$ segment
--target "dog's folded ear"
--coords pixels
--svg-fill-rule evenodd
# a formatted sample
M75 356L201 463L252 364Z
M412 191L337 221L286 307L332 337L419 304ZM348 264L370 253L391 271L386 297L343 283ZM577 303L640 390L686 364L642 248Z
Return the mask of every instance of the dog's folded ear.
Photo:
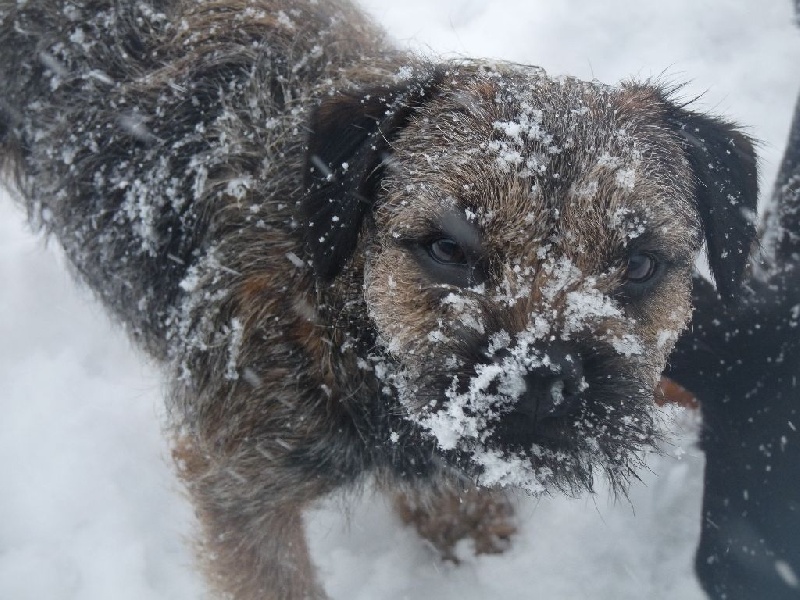
M755 219L757 208L758 186L757 161L752 140L733 125L724 121L676 107L669 121L677 128L687 158L695 176L695 198L708 250L709 264L720 294L727 302L736 297L756 235Z
M433 95L441 76L435 71L422 78L412 79L391 87L383 87L339 94L323 101L311 117L304 180L306 191L301 207L304 222L306 246L311 255L315 273L320 280L330 281L338 275L356 248L359 233L364 217L374 206L385 159L390 152L391 140L409 121L414 111Z

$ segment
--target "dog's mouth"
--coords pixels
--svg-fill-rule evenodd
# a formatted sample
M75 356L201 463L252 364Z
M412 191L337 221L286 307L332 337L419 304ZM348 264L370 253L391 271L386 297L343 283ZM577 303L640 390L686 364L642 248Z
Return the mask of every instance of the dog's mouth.
M614 486L623 487L642 461L636 452L653 446L657 438L652 388L634 376L635 370L611 348L581 352L560 343L541 348L518 344L510 351L491 353L491 361L483 360L457 371L433 369L421 375L413 385L418 409L409 417L427 431L452 464L484 485L516 485L535 493L554 487L574 493L582 489L591 489L595 471L605 471ZM420 407L420 397L430 400Z

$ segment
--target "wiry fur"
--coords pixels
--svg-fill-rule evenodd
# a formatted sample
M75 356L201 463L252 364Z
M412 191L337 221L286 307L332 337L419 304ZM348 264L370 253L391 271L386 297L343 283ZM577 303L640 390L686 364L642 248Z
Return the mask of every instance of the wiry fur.
M176 458L204 527L202 555L213 587L235 598L323 598L305 550L300 511L323 494L375 473L385 485L445 499L460 487L518 485L530 490L588 488L598 467L621 486L631 474L637 451L654 443L652 394L675 338L690 316L691 265L704 238L721 293L734 294L753 233L746 211L755 208L755 166L751 142L727 123L676 106L665 89L645 83L613 87L548 76L538 68L468 60L436 64L400 53L348 2L337 0L171 0L140 2L97 0L0 0L0 155L10 179L34 222L58 238L76 270L140 344L169 368ZM660 271L652 285L634 287L626 279L626 264L637 252L658 258ZM464 265L441 266L429 252L437 237L455 238L468 255ZM570 411L562 413L554 386L569 384Z

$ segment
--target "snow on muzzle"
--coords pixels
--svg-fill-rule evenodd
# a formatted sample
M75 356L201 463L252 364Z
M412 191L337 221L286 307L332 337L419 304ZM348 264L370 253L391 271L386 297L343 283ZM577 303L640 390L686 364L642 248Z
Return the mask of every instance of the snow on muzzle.
M460 440L471 438L485 442L488 435L499 429L503 430L502 437L514 445L529 445L535 442L538 434L545 434L550 421L578 416L584 404L584 391L588 386L584 374L583 362L575 344L559 341L544 343L529 332L520 333L513 342L507 333L493 335L489 346L482 353L485 361L474 365L470 376L454 374L445 393L446 402L421 419L434 435L442 449L448 450L456 447Z
M637 356L620 348L619 333L599 336L583 327L567 334L533 328L512 335L504 331L493 334L472 361L466 360L450 373L449 385L445 385L443 401L432 402L411 418L430 433L441 450L459 456L457 463L469 473L476 468L479 480L486 484L519 485L533 491L552 482L564 482L576 474L581 481L591 482L591 473L596 466L616 477L625 478L632 453L650 445L654 438L652 391L639 377ZM421 388L431 389L430 382L419 381Z

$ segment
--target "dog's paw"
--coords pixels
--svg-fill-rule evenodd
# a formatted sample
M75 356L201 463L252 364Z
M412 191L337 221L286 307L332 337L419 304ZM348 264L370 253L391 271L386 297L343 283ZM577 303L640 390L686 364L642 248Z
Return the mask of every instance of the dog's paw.
M465 490L454 489L420 492L405 492L396 494L394 501L396 511L405 524L414 526L422 537L433 545L444 559L458 563L465 555L468 547L475 554L497 554L506 551L510 546L512 537L517 530L514 507L509 498L501 491L489 489L470 488Z

